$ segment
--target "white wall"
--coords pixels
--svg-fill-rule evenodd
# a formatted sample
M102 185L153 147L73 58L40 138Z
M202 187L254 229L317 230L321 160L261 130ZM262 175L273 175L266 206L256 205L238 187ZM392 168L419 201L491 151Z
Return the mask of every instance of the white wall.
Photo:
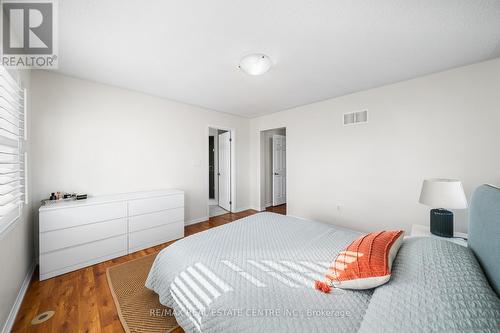
M11 228L0 236L0 265L1 269L0 280L0 331L2 331L7 320L11 320L10 326L15 318L9 318L9 316L22 286L23 281L30 272L34 263L33 232L33 217L31 201L31 193L28 193L28 199L30 202L24 206L21 217ZM31 144L31 118L32 112L30 99L28 99L27 115L28 123L28 140L25 149L28 153L30 158ZM18 77L23 87L30 89L30 78L29 71L19 71L18 73L12 72L14 77ZM28 174L31 174L31 170L32 164L28 158ZM28 178L28 191L31 192L31 178ZM11 314L15 317L15 312Z
M260 131L272 128L287 127L287 190L289 214L328 222L365 231L393 228L404 228L409 231L412 223L429 224L429 208L417 203L423 178L438 177L462 179L468 199L474 187L484 183L500 184L500 59L485 62L403 82L292 109L251 120L251 199L253 207L259 207ZM343 127L342 122L343 112L369 110L369 124ZM466 211L457 211L455 215L455 230L467 231Z
M74 191L94 195L166 188L179 188L186 191L186 222L207 217L208 185L208 158L207 147L208 125L235 128L236 134L236 209L244 209L249 206L248 161L248 119L212 111L151 96L140 93L43 71L35 71L32 76L32 87L33 121L36 125L32 130L33 150L33 197L37 202L55 191Z
M261 171L263 175L261 179L261 200L260 209L263 210L267 207L272 206L272 185L273 177L272 160L273 156L272 145L272 139L273 135L286 135L286 130L284 127L279 129L274 129L263 131L261 132L260 139L261 146L260 150L261 166Z
M408 230L412 223L428 224L428 208L417 203L422 179L432 177L445 177L462 179L468 196L474 187L485 182L500 183L500 154L496 154L496 143L500 141L498 126L500 122L500 59L486 62L308 105L250 120L173 102L131 91L46 72L35 71L32 81L33 122L38 125L32 130L33 148L33 196L36 202L55 190L87 192L92 195L167 187L186 189L187 221L205 217L208 186L206 171L207 159L206 149L207 125L236 128L237 178L237 208L261 208L260 173L260 130L287 127L288 210L290 214L339 224L361 230L402 227ZM342 113L364 109L369 111L369 123L365 125L342 127ZM457 211L456 216L456 230L466 231L466 211Z

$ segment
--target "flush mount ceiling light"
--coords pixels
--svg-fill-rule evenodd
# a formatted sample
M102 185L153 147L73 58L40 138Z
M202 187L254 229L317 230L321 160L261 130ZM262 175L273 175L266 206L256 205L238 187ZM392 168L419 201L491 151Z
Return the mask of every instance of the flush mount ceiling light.
M270 59L267 55L263 54L251 54L242 58L238 67L247 74L252 75L261 75L265 73L270 69L272 64Z

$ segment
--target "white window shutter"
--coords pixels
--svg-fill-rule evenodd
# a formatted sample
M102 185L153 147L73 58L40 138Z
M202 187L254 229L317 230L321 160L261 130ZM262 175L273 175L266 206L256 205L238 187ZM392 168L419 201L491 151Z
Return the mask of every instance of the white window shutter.
M25 162L26 156L23 150L23 142L26 137L25 114L25 92L2 66L0 68L0 234L19 218L23 204L26 200L26 193Z

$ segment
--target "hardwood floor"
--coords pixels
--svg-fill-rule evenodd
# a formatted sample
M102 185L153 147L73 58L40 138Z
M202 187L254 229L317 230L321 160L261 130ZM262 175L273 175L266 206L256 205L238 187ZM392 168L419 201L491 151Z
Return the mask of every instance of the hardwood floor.
M158 252L174 242L169 242L124 256L59 276L43 281L38 281L38 272L35 272L15 321L12 332L55 332L59 333L68 332L89 332L120 333L124 331L118 317L117 312L108 285L106 277L106 269L111 266ZM185 235L187 236L219 226L256 213L253 209L237 213L230 213L215 217L203 222L185 227ZM36 315L49 310L55 311L54 317L41 324L32 326L31 321ZM281 205L267 210L286 215L286 205ZM181 328L175 332L182 332Z
M282 205L267 207L266 210L267 211L276 213L286 215L287 213L287 206L286 204L282 204Z

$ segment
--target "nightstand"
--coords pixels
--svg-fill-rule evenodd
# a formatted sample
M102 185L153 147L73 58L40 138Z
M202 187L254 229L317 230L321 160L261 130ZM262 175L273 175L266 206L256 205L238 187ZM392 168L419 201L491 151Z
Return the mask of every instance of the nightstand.
M466 240L468 236L467 234L458 232L454 232L454 237L460 237L458 238L452 238L442 237L435 235L433 235L430 231L430 230L429 226L413 224L412 227L410 236L413 237L432 237L452 242L462 246L467 247L467 240Z

